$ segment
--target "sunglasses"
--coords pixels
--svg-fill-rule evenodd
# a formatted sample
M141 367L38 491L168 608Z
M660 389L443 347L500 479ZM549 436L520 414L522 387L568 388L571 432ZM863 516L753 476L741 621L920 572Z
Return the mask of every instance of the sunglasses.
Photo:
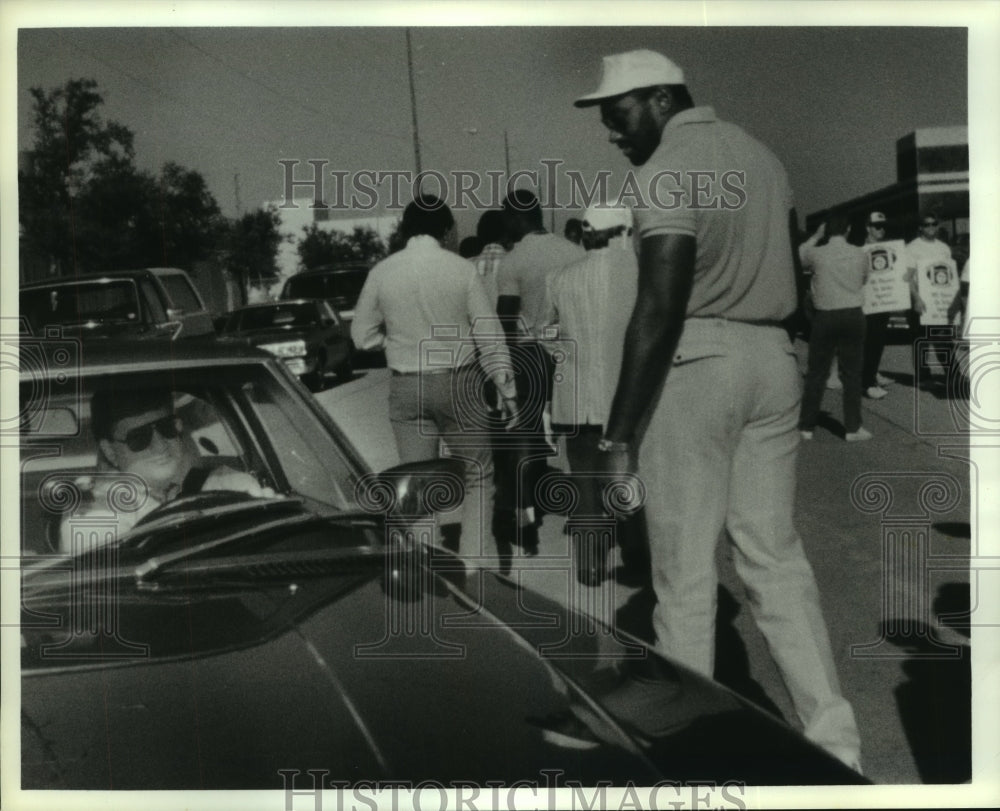
M177 438L180 434L179 420L174 415L169 415L152 422L139 426L128 431L123 439L114 439L114 441L125 444L131 452L136 453L146 450L152 442L154 429L164 439L169 440Z
M869 227L879 230L885 230L885 224L881 223L869 223Z
M922 227L927 227L936 226L938 223L935 221L925 221L921 223Z

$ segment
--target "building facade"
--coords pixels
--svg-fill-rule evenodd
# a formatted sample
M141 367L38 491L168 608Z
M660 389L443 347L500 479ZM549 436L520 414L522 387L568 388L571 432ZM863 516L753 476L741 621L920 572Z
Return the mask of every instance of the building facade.
M969 162L968 129L965 125L918 129L899 139L896 144L897 181L891 185L810 214L806 219L807 233L813 233L820 223L833 214L845 214L851 221L853 241L862 241L867 217L872 210L884 212L889 221L888 239L912 239L916 236L919 219L928 214L936 215L946 241L953 245L967 239L970 232L969 217Z

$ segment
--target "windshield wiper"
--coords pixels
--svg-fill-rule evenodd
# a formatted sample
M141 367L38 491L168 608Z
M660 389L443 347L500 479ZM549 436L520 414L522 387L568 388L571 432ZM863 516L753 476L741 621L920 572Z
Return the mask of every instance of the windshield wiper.
M213 504L209 506L195 506L190 509L169 512L161 517L139 523L121 537L121 548L138 548L148 536L182 524L189 525L238 515L263 514L301 509L303 499L296 497L255 498L245 501L244 494L233 491L233 496L240 499L233 504ZM168 502L161 507L172 508L172 503ZM205 494L193 494L192 498L196 498Z
M301 524L317 521L317 517L309 513L291 517L285 516L279 519L247 528L192 546L162 555L152 557L136 567L134 573L138 583L144 582L165 567L192 557L218 550L235 542L245 542L248 535L261 535L272 530L285 529Z

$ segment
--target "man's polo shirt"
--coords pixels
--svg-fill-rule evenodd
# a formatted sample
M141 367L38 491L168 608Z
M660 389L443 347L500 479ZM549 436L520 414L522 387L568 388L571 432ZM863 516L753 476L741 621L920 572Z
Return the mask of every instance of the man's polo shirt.
M804 243L800 250L803 266L813 270L811 289L813 301L816 309L825 311L861 307L863 299L862 290L866 276L867 268L864 250L847 242L843 235L831 236L826 245L818 247L810 242Z
M516 296L520 298L520 312L526 332L536 337L545 313L546 284L549 275L584 256L586 251L581 247L558 235L545 232L527 234L514 246L501 263L497 276L499 296Z
M633 208L640 239L659 234L683 234L695 236L697 246L692 290L686 317L718 317L743 321L780 321L795 312L797 300L789 227L792 194L785 168L770 150L739 127L717 119L711 106L687 109L673 116L664 128L660 145L637 175L643 203Z
M474 265L467 260L441 247L437 240L429 236L415 236L408 241L405 248L381 261L371 269L356 306L350 333L357 347L364 350L384 347L389 368L401 373L444 371L462 366L475 360L475 345L490 353L490 372L509 371L509 361L502 328Z

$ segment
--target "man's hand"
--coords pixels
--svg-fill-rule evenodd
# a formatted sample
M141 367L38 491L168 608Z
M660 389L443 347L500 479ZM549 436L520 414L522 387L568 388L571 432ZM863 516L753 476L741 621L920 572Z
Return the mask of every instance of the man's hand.
M223 466L213 470L205 481L201 489L203 491L223 490L241 492L260 498L273 498L276 494L272 488L261 486L253 476L245 472Z
M499 409L501 420L505 421L505 430L509 431L513 430L519 425L521 417L519 406L516 397L499 397Z
M601 474L602 499L606 507L613 513L630 513L639 508L644 500L645 492L637 473L637 460L635 451L625 443L612 443L602 440L598 447L598 468Z

